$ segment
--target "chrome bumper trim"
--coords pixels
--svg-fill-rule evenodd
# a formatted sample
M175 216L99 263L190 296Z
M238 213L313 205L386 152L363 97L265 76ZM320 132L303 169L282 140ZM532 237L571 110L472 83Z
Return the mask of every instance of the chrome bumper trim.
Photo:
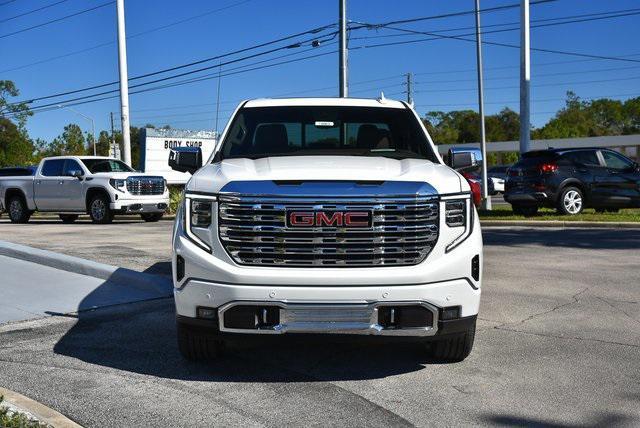
M332 304L271 302L259 301L236 301L225 304L218 311L219 328L221 332L251 334L315 333L324 334L344 334L398 336L432 336L436 334L438 329L438 308L424 301L380 302L368 304ZM227 328L224 324L224 313L230 309L238 305L261 306L275 306L280 308L280 324L269 328L247 329ZM378 308L383 307L414 306L417 305L421 306L432 312L433 317L432 326L415 328L386 328L378 324Z

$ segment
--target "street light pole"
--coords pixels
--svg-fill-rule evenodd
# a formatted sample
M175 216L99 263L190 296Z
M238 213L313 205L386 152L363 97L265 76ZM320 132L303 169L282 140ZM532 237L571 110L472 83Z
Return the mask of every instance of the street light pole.
M339 97L348 97L348 82L347 47L347 42L346 29L347 25L346 10L346 0L339 0Z
M491 210L491 200L488 193L487 158L485 125L484 108L483 68L481 32L480 13L480 0L475 0L476 39L478 94L478 99L480 122L480 144L482 159L481 175L482 183L482 208L486 210Z
M521 0L521 35L520 58L520 154L530 151L530 32L529 9L529 0Z
M117 0L116 4L117 10L118 34L119 71L120 83L121 113L123 144L123 161L129 166L131 166L131 153L130 130L129 105L128 78L126 44L125 21L124 0Z
M91 131L93 139L93 155L97 157L96 141L95 128L94 124L94 120L90 117L70 107L62 105L57 105L58 108L63 108L71 111L75 113L89 121L90 121L91 125Z

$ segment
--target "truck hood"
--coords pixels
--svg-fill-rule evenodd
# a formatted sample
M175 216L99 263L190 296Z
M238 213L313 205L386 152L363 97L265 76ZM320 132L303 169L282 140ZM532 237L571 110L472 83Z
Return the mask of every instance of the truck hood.
M278 180L315 181L400 181L423 182L430 184L440 194L456 193L470 190L467 182L456 172L444 165L418 159L398 160L382 157L332 156L284 156L253 160L244 158L225 160L219 163L206 165L194 175L187 185L187 190L208 193L216 193L229 182L237 181Z
M111 178L118 179L126 179L133 176L140 177L138 176L147 177L156 177L161 175L155 174L149 174L141 172L102 172L98 173L92 174L93 177Z

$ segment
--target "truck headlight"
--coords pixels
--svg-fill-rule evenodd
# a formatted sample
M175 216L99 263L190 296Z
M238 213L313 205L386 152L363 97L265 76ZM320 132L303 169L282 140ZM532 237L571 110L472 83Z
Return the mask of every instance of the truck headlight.
M193 195L185 194L184 213L185 232L192 241L205 250L211 252L211 247L205 242L209 240L210 234L209 227L211 226L213 209L216 196Z
M473 229L474 217L474 208L473 208L470 195L464 199L458 198L445 199L445 222L447 226L453 229L460 229L461 233L451 242L447 246L444 251L448 253L459 245L471 235Z
M125 192L126 188L126 180L124 179L110 179L109 182L111 186L112 187L117 190L121 192Z

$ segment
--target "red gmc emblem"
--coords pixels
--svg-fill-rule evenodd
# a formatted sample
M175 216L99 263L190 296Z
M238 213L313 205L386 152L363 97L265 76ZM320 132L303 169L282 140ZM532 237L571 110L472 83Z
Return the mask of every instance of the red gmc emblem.
M372 228L372 211L287 211L286 222L287 227L337 227L360 228Z

